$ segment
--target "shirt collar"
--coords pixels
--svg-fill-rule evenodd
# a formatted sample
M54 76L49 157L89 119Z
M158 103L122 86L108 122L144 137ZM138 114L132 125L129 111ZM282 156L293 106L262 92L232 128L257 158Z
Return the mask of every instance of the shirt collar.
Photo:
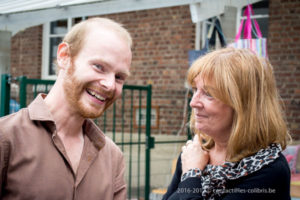
M105 136L104 134L96 124L90 119L86 119L83 125L83 130L84 132L94 144L94 145L99 151L105 144Z
M34 100L28 107L29 114L29 118L32 120L43 121L50 121L54 122L54 120L48 108L43 99L46 97L46 94L39 94Z
M46 96L46 94L39 94L34 100L28 107L29 114L29 118L33 121L47 121L52 122L49 128L51 129L53 133L56 128L55 127L55 122L47 106L44 101L44 99ZM89 119L85 119L83 126L83 131L93 143L95 147L99 150L105 145L105 137L104 133L100 130L98 126Z

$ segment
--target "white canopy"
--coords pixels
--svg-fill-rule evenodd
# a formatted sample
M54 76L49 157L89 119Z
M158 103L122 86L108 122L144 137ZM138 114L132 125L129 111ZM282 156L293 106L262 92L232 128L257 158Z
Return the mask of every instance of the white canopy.
M202 0L0 0L0 30L5 30L10 31L14 34L20 30L47 22L70 17L77 17L99 15L135 11L148 9L184 5L188 5L192 3L202 2Z
M218 15L224 12L224 8L226 5L230 6L239 7L247 5L249 3L253 3L262 0L0 0L0 30L10 31L14 34L20 30L47 22L70 17L77 17L99 15L134 11L167 7L185 5L190 5L190 8L193 22L201 21L210 17Z
M30 11L47 9L52 8L57 8L69 6L74 5L90 3L97 2L106 1L104 0L45 0L16 0L1 0L0 3L0 13L1 15L6 14L11 14L21 12L26 12Z

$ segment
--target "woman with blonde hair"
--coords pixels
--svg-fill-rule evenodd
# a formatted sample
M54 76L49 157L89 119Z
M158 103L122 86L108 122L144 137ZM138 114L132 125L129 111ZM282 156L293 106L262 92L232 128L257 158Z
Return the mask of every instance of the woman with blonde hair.
M182 153L178 160L176 170L168 190L163 199L173 200L178 199L219 199L228 200L241 199L245 200L262 199L290 199L290 170L287 162L281 151L285 148L290 137L286 125L278 94L271 64L265 59L259 57L250 50L244 49L225 48L211 52L196 60L188 71L187 79L194 92L190 105L192 109L190 127L195 134L193 141L189 141L182 148Z

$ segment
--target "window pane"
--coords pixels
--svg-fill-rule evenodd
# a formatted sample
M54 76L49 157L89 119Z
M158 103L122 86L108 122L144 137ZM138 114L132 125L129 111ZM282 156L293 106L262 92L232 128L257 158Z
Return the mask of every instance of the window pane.
M62 40L62 37L56 37L54 38L50 38L50 53L49 62L50 60L49 65L49 75L55 75L56 73L56 55L58 46Z
M260 2L252 4L253 8L254 16L259 15L268 15L269 8L268 1L266 0ZM256 18L257 21L263 37L267 37L268 33L268 17L262 17L260 18ZM241 13L243 16L244 11L246 7L246 6L242 9L242 13ZM257 38L257 36L252 32L252 37ZM252 21L252 29L254 29L254 24ZM245 21L244 24L245 26Z
M265 0L252 4L254 14L257 15L263 15L268 14L268 12L269 2L266 0ZM243 14L246 7L246 5L242 10L242 14Z
M50 28L50 34L63 34L67 33L67 29L68 25L67 27L68 23L66 18L65 20L60 20L52 22L51 21Z
M268 18L257 18L256 20L258 24L262 34L262 38L263 37L267 38L268 34ZM254 22L252 22L252 38L257 38L257 34L255 30ZM242 31L242 38L244 33L244 28ZM244 21L244 25L245 27L245 23Z
M257 19L256 19L259 25L259 27L261 31L263 37L267 38L268 34L268 18L259 18Z
M84 18L82 17L76 17L78 18L73 18L72 21L72 26L82 21L83 21Z

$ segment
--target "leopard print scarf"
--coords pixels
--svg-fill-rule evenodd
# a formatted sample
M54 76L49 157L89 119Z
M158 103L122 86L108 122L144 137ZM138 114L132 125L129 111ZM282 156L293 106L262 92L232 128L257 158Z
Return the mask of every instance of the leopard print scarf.
M271 163L277 158L281 155L279 154L282 150L280 144L272 144L265 149L262 149L255 154L251 156L245 158L238 162L226 162L220 166L207 165L205 169L201 173L200 177L202 182L202 195L205 199L212 200L223 195L226 191L225 185L227 180L234 180L260 170L263 167Z

